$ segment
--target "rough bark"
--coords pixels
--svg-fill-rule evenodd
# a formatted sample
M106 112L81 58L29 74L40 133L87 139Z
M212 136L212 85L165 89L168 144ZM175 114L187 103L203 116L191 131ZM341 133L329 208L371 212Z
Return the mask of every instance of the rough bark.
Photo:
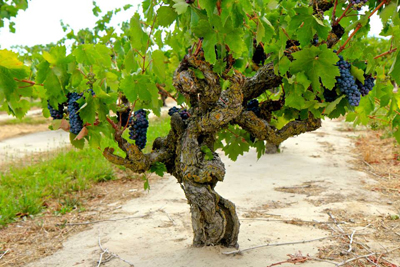
M126 154L125 158L115 155L113 149L105 148L103 155L114 164L123 165L132 170L139 173L148 171L154 162L161 162L165 164L169 173L175 176L182 188L190 206L194 236L193 241L193 246L220 245L231 247L238 247L238 235L240 225L235 206L232 202L219 195L215 190L217 183L224 180L225 168L220 158L214 149L214 145L218 131L230 124L237 124L254 136L261 140L266 140L271 145L276 146L289 137L308 131L312 131L320 127L320 120L310 115L307 120L291 122L280 130L269 125L273 111L281 109L284 104L284 93L279 101L268 100L261 103L261 118L257 117L253 112L245 111L244 106L247 100L254 98L271 88L279 86L283 79L274 73L272 64L261 67L255 76L251 78L244 78L242 74L237 72L230 77L230 86L227 90L222 91L219 80L219 76L213 72L212 66L205 61L202 53L195 55L188 55L184 58L174 74L174 86L181 93L190 99L191 107L189 111L191 115L189 119L183 120L176 112L171 118L171 130L167 137L158 137L153 144L153 149L151 153L145 154L134 145L121 138L122 132L117 130L115 134L115 139L120 147ZM202 149L205 146L213 152L213 159L206 158ZM195 68L204 74L203 80L195 76Z

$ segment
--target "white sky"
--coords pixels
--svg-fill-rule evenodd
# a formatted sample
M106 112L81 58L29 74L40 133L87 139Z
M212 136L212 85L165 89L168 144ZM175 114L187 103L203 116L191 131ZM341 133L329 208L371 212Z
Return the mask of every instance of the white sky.
M79 29L88 28L93 28L97 20L108 11L120 8L129 3L134 6L126 11L123 10L113 17L110 25L115 27L119 23L130 19L137 9L137 7L141 2L141 0L95 0L102 11L101 15L97 19L92 12L93 7L92 0L30 0L27 11L20 11L16 18L12 19L15 23L16 34L9 32L7 23L4 28L0 29L0 45L1 49L8 48L13 45L25 45L32 46L38 44L45 44L58 41L66 35L62 30L60 19L66 24L69 24L76 33Z
M32 46L38 44L45 44L58 41L67 34L63 32L60 23L61 19L65 24L69 24L75 32L84 28L93 28L98 19L92 13L92 0L30 0L27 11L20 11L16 18L14 18L16 34L9 32L7 23L4 28L0 29L0 49L9 48L13 45L23 45ZM121 7L127 4L134 5L131 9L118 13L113 19L110 25L116 27L119 22L129 20L136 10L141 0L96 0L97 3L101 9L103 14L110 10ZM378 36L382 28L382 24L375 14L371 19L371 36Z

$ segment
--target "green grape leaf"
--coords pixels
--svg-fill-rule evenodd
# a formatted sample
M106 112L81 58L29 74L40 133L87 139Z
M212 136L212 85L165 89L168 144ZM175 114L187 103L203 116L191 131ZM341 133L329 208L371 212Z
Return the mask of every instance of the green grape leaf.
M216 7L217 1L218 0L200 0L198 1L200 6L207 11L208 17L212 17L213 14Z
M319 90L321 86L320 85L320 79L325 87L329 89L334 88L336 81L335 77L340 75L339 70L335 64L339 59L333 51L328 49L325 44L318 47L313 46L309 48L304 48L303 50L296 52L292 54L296 60L292 62L290 69L293 74L304 71L309 79L312 83L314 90Z
M323 39L327 38L329 33L330 27L328 27L321 21L317 17L313 15L313 11L312 7L307 8L305 7L295 9L298 14L292 18L290 23L289 30L292 32L297 32L298 39L301 45L304 46L309 45L315 34L318 34L319 38Z
M135 14L131 19L130 24L130 40L132 47L144 53L147 46L147 44L149 37L147 33L143 30L142 25L140 21L140 17L139 14Z
M165 59L164 53L160 50L157 50L152 53L152 55L153 69L155 74L163 81L165 80L166 76L166 64L164 63Z
M157 24L161 26L166 27L170 26L177 17L177 14L172 7L162 6L158 9L157 14Z
M325 109L325 112L324 113L328 115L332 112L341 101L341 100L347 96L343 95L333 101L332 103L331 101Z
M198 26L192 27L193 32L199 37L203 37L203 46L205 57L206 60L212 64L216 63L215 46L217 43L217 37L215 31L207 20L203 19L199 21ZM235 41L238 42L237 38Z
M128 76L123 79L122 80L120 86L121 89L124 94L131 103L133 103L137 100L138 96L138 93L136 83L133 76Z
M93 124L96 118L96 108L93 97L92 96L88 94L88 95L86 98L86 103L81 107L79 111L79 115L83 121L88 123Z
M201 151L205 154L204 159L207 161L213 160L214 158L214 156L211 150L205 145L204 144L201 148Z
M167 172L167 169L164 163L160 162L157 162L152 165L151 164L150 171L150 172L155 173L159 176L162 177L165 175L163 174Z
M181 14L185 13L189 5L184 1L186 0L172 0L176 3L173 6L173 7L176 11L178 15L182 15Z
M358 81L362 82L363 85L365 80L364 74L364 71L360 69L353 65L351 65L351 73Z
M394 80L395 80L397 84L400 84L400 53L398 53L397 56L394 61L389 72L389 73Z
M266 150L266 148L265 141L261 140L257 140L254 144L254 145L256 148L257 155L257 159L259 159L265 154Z
M77 140L76 138L77 136L71 133L70 132L70 136L69 136L71 144L75 147L79 149L83 149L85 144L85 139L83 139Z
M106 68L110 68L112 63L111 58L112 53L111 50L104 45L102 44L95 44L97 45L89 44L85 44L77 47L72 53L76 58L76 62L86 65L93 65L95 64Z

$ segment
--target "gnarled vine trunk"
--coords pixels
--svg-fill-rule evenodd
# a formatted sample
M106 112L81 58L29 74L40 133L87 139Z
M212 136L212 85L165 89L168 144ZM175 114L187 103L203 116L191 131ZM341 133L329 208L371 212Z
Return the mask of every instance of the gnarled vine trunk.
M155 162L161 162L165 164L169 173L175 176L182 188L190 206L194 236L193 241L193 246L216 245L221 245L229 247L238 247L239 221L234 203L220 196L215 190L216 184L224 179L225 173L225 167L214 148L217 133L230 124L239 126L258 139L267 141L269 144L277 146L289 137L319 128L322 122L311 115L306 119L292 121L279 130L270 125L271 112L278 110L284 105L284 98L276 101L268 100L260 104L261 112L259 117L251 111L246 111L244 107L248 100L259 96L268 89L278 86L281 82L281 78L274 73L273 66L268 64L260 68L256 75L250 78L246 78L240 73L236 72L231 76L222 75L231 82L228 89L223 91L220 85L220 76L213 71L213 66L205 61L201 50L197 50L194 54L190 53L184 58L174 74L174 86L182 94L190 100L190 118L183 120L177 112L171 116L171 129L167 137L158 137L153 144L153 152L146 154L142 153L135 145L127 142L122 136L122 131L116 128L115 138L122 150L126 152L126 157L122 158L113 154L113 149L105 148L103 155L114 164L123 165L138 173L147 172ZM198 78L195 73L195 69L202 72L204 77ZM207 155L205 150L214 156Z

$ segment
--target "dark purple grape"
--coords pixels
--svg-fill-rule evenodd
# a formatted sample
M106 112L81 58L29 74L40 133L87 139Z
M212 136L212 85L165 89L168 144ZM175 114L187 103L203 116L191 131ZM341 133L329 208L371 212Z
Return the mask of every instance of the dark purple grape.
M180 109L176 107L173 107L169 109L168 114L170 116L171 116L176 113L178 113L182 119L182 120L186 120L190 117L190 113L185 109Z
M141 109L139 110L134 112L134 116L132 117L131 118L129 124L131 125L129 129L129 137L131 140L135 140L136 145L140 148L138 149L142 149L146 146L147 140L147 130L149 126L149 124L148 120L146 116L147 115L145 110Z
M82 96L83 95L79 94L75 93L69 93L67 97L68 97L68 110L69 114L70 132L76 135L78 135L81 130L82 130L83 126L83 122L78 113L80 106L77 102Z
M58 104L58 108L57 110L52 107L49 102L48 100L48 108L50 112L51 117L55 120L58 119L62 119L63 117L63 111L64 107L63 104Z
M346 94L348 100L351 106L358 106L361 98L361 94L359 90L355 80L351 73L351 65L349 62L345 61L341 55L339 55L340 61L336 64L339 68L340 73L340 77L336 78L337 82L337 85L342 93Z
M373 88L375 84L374 83L375 79L371 76L364 75L365 79L364 84L357 80L356 83L360 92L362 96L364 96L368 95L369 92L372 91Z

